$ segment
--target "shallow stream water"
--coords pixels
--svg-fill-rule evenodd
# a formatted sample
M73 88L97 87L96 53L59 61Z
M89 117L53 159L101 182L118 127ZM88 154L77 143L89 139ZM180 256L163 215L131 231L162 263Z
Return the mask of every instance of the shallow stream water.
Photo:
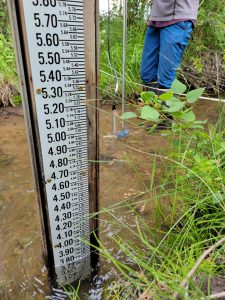
M44 265L42 254L41 235L37 202L35 196L29 155L24 123L22 108L0 110L0 239L1 243L0 252L0 300L65 299L65 293L58 291L51 291L48 284L47 271ZM122 141L115 139L112 134L112 123L111 106L100 106L100 208L107 208L125 199L144 191L150 180L152 163L148 156L140 152L136 152L134 148L146 152L164 153L169 146L168 141L157 134L149 135L142 129L133 124L127 124L129 131L129 137ZM100 274L94 280L83 284L81 298L82 300L89 299L94 300L101 299L102 282L106 281L116 275L116 270L101 258L100 265ZM196 111L201 119L209 119L214 122L218 117L217 102L203 101L196 107ZM114 231L113 225L102 222L100 228L100 238L111 251L119 255L118 250L111 241ZM133 227L133 219L126 214L126 209L122 208L117 211L117 218ZM143 175L142 180L138 180L137 173L140 169ZM151 224L151 208L148 208L148 219ZM159 167L156 173L157 179L157 172L161 172Z

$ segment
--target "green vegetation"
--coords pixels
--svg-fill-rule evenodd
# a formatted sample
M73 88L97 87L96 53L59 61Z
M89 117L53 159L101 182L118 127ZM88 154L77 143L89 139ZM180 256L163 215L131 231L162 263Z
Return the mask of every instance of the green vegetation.
M224 275L224 245L217 248L205 258L184 287L180 286L182 282L206 249L213 245L224 236L224 206L225 202L224 187L224 149L224 138L223 134L217 134L214 127L210 127L208 131L196 131L189 136L181 135L179 139L174 141L171 153L166 157L151 153L148 157L156 161L159 157L165 165L162 173L161 184L157 186L153 185L146 193L146 199L137 205L155 201L156 207L153 216L157 217L154 228L150 228L148 218L152 218L152 214L144 218L135 211L135 203L130 211L136 224L135 229L119 221L116 212L107 212L113 217L114 227L116 222L119 234L114 235L113 239L126 259L129 263L122 262L115 257L101 244L101 253L115 264L121 275L121 280L113 282L105 291L104 299L142 299L175 299L175 293L179 293L180 299L206 299L205 295L211 295L211 280ZM152 176L154 176L157 165L153 165ZM121 233L125 231L126 237ZM126 207L132 207L132 203ZM221 291L223 291L223 285L221 285ZM148 178L151 183L152 178Z
M158 96L153 92L142 92L140 100L142 104L138 106L138 115L133 112L127 112L121 117L124 119L128 119L135 118L139 116L142 120L149 121L153 122L154 124L149 131L149 133L153 133L161 123L165 125L175 133L175 132L179 133L181 129L185 130L190 129L203 128L204 121L197 121L192 106L199 98L204 93L204 88L193 90L187 93L185 97L174 96L177 94L182 94L186 92L187 88L185 85L177 80L175 80L172 86L170 91L159 96Z
M183 84L176 80L173 85L171 91L158 97L152 92L143 92L141 96L143 106L137 106L137 112L128 112L124 115L124 119L137 118L137 114L143 120L157 122L164 117L165 113L170 114L174 117L172 127L167 131L166 138L170 141L167 149L157 153L143 151L137 148L132 149L138 153L142 153L147 163L151 168L148 182L146 182L146 175L143 169L127 158L127 162L131 170L136 174L137 180L141 182L144 190L101 212L101 220L114 231L110 243L118 248L119 258L114 248L113 254L100 238L100 255L115 266L119 274L104 284L102 298L108 300L140 300L183 299L190 300L215 299L212 292L216 281L220 292L224 292L225 275L224 271L225 263L224 259L225 241L225 149L224 108L221 104L220 116L216 124L197 121L192 107L185 108L185 104L191 105L197 101L205 89L198 89L188 93L184 99L173 98L173 93L184 93L187 87ZM161 101L171 101L176 103L170 104L174 111L167 111ZM124 212L127 220L133 220L132 225L120 218L120 211ZM73 299L79 299L76 289Z
M0 0L0 33L4 35L5 37L10 36L10 30L8 16L7 5L7 1L5 0Z
M108 36L108 17L103 15L100 27L101 25L100 38L101 46L100 69L100 90L102 97L115 97L116 76L119 80L120 91L121 90L122 80L122 53L123 49L122 40L122 16L117 17L112 11L110 23L110 36ZM127 43L127 61L130 61L127 65L127 70L126 74L127 82L127 92L129 97L140 94L142 89L139 84L140 82L140 65L142 53L143 43L143 39L146 25L141 22L138 24L130 25L128 32ZM110 43L110 52L112 64L110 66L108 47L108 38Z
M178 73L181 80L186 83L189 87L206 87L207 92L212 92L218 95L225 92L225 76L224 72L225 64L224 56L225 46L224 30L225 8L223 2L218 0L212 1L208 0L204 0L199 2L201 2L198 20L189 45L186 49L182 65ZM100 64L101 76L100 89L103 97L115 97L115 73L121 80L122 56L122 22L121 9L115 6L110 13L110 47L112 66L109 65L108 44L108 14L101 17L101 57ZM145 32L148 7L145 1L141 1L143 5L134 5L133 1L128 1L129 10L128 15L127 62L127 88L128 96L133 98L134 95L139 95L141 91L140 80L140 65Z
M225 39L224 37L225 25L224 21L225 17L225 7L223 1L216 0L212 1L208 0L201 0L200 9L198 17L197 25L193 33L193 38L185 53L183 61L181 74L190 84L196 87L203 86L210 90L212 90L218 94L225 91L225 74L224 70L225 66Z
M73 286L69 285L65 288L64 289L66 293L68 296L69 300L80 300L79 293L80 286L80 282L79 282L76 288L76 290Z
M20 99L18 95L17 84L17 77L14 52L13 44L11 40L11 35L7 40L3 34L0 34L0 106L2 103L5 107L6 106L10 104L13 105L17 103Z
M18 91L17 84L18 80L17 76L15 58L14 50L10 28L8 18L6 1L2 0L0 2L0 106L2 105L6 106L10 104L13 105L20 103L20 98L18 95Z
M16 76L17 76L16 72L15 59L13 45L12 40L10 39L7 40L3 34L1 34L0 37L0 69L1 71L0 76L0 80L1 82L6 81L4 82L15 81L16 83Z
M176 122L176 131L170 131L169 137L171 148L167 149L167 155L156 153L146 153L139 149L133 150L143 154L147 161L153 161L149 184L144 181L144 173L139 169L134 169L133 162L129 163L137 176L137 180L142 180L146 187L145 191L122 202L118 205L104 211L111 221L106 221L113 225L115 230L112 240L117 246L120 251L120 259L111 253L100 240L100 253L115 265L120 274L120 279L112 280L104 290L103 299L144 299L148 300L167 299L191 299L196 300L205 299L212 294L212 281L223 280L219 290L223 292L224 276L225 225L224 221L225 213L225 187L224 183L225 173L225 145L224 141L225 131L223 126L222 131L218 129L219 120L217 124L208 124L206 128L196 126L184 127L180 122ZM135 227L123 222L118 216L117 210L123 207L128 211ZM214 248L203 258L195 270L196 263L205 251L211 247ZM194 100L201 94L198 89L187 98ZM154 203L154 209L143 214L146 206L151 207ZM188 272L194 270L192 275L188 279ZM155 171L160 168L160 175ZM219 245L214 245L223 238ZM158 111L158 116L162 112Z

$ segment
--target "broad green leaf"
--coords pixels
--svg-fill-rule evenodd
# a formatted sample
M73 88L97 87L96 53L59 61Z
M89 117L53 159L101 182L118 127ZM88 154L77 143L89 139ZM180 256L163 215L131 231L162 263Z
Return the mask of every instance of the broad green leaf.
M194 122L196 119L196 115L191 111L187 111L189 112L184 112L181 119L186 122L189 123Z
M157 121L159 119L160 115L158 111L153 108L149 106L144 106L141 110L141 118L149 121Z
M200 89L196 89L192 91L188 92L186 96L187 102L191 104L196 102L199 98L200 97L201 97L205 90L205 88L198 88Z
M146 92L142 92L141 95L141 99L144 103L148 104L147 103L154 99L155 93L150 91Z
M173 112L177 112L183 109L184 105L184 103L180 101L175 101L177 102L172 102L170 106L170 107L167 108L166 106L163 110L166 112L173 113Z
M175 79L171 87L171 91L177 94L182 94L186 91L187 87L182 83L176 79Z
M159 96L159 99L165 101L166 101L172 98L173 96L173 92L168 92L166 93L165 93Z
M172 98L166 101L167 106L169 106L173 105L173 103L177 102L181 102L178 98L174 97L172 97Z
M177 112L170 113L173 118L175 118L180 119L182 116L183 115L182 112L179 111Z
M122 119L125 120L137 117L137 115L133 112L126 112L122 115Z

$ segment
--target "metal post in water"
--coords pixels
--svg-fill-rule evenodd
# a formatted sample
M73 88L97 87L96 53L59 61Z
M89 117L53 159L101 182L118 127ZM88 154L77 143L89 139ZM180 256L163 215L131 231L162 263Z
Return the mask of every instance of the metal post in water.
M124 138L128 136L129 135L129 131L126 129L125 128L125 122L123 118L124 112L125 114L126 102L126 52L127 34L127 0L124 0L123 5L123 60L122 85L122 130L117 133L117 138Z
M126 54L127 36L127 0L124 0L123 3L123 63L122 82L122 116L125 112L126 104ZM123 119L122 120L122 129L124 129L125 123Z

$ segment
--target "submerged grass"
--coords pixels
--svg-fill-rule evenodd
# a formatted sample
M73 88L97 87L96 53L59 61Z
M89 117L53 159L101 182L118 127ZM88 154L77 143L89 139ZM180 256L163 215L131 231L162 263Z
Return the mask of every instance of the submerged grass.
M64 288L65 291L67 295L69 300L80 300L79 293L80 286L80 282L78 283L76 288L71 285L66 286L66 288Z

